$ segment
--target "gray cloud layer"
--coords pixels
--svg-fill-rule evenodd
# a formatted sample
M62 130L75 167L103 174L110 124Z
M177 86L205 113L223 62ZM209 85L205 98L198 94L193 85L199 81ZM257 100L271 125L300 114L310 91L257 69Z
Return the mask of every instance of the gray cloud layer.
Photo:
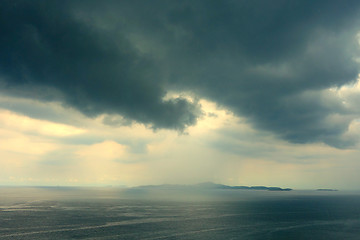
M342 137L354 117L352 110L344 107L336 96L324 97L321 91L331 87L338 87L355 81L360 68L355 60L358 55L357 35L359 23L359 1L278 1L107 1L103 3L75 1L3 1L1 5L0 22L1 36L0 73L4 83L3 90L9 94L26 94L30 97L39 96L39 89L47 89L40 97L44 100L60 100L90 116L94 116L101 113L120 114L127 118L159 128L183 129L194 124L201 113L200 106L182 98L163 100L167 90L182 90L191 91L201 97L208 98L247 118L254 127L271 131L288 141L297 143L322 142L338 147L347 147L353 142ZM334 120L334 115L342 117Z
M195 124L197 116L200 112L199 106L180 98L163 101L165 93L164 84L156 65L147 56L139 54L121 32L111 32L103 31L76 19L67 2L61 1L26 1L22 2L11 1L7 3L1 2L1 13L0 28L2 32L0 43L2 47L1 51L0 64L1 77L6 83L4 88L8 91L19 88L23 89L15 92L52 100L61 100L66 104L73 106L89 116L93 116L102 113L120 113L129 118L147 124L151 124L156 128L172 128L181 130L187 126ZM44 92L30 90L35 88L42 89Z

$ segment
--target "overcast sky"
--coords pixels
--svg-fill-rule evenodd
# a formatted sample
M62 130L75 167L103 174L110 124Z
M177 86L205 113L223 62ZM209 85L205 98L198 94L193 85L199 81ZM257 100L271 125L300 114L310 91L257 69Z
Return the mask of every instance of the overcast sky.
M170 183L189 184L208 181L232 185L259 185L288 187L300 189L320 188L358 189L360 165L360 85L359 81L360 59L360 1L314 0L194 1L142 0L122 1L28 1L0 1L0 185L124 185L128 186Z

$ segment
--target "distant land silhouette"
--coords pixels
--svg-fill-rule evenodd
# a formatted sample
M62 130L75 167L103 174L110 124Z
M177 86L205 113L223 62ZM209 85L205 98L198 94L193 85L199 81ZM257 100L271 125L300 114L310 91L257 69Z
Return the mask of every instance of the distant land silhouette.
M339 191L336 189L318 189L315 191Z
M200 189L206 189L210 190L212 189L216 190L219 189L240 190L257 190L278 191L290 191L293 189L289 188L272 187L260 186L230 186L221 184L217 184L212 182L203 182L205 183L201 183L192 185L178 185L174 184L152 185L147 185L135 187L133 188L138 189L153 189L176 190L180 190L193 189L191 190Z

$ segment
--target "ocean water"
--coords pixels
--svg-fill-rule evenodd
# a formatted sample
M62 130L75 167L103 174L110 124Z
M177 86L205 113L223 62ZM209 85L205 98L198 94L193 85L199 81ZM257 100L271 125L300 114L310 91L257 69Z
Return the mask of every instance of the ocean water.
M168 198L154 194L131 194L115 189L38 188L0 188L0 240L12 239L50 239L54 240L61 239L139 239L144 240L167 239L198 239L202 240L259 239L360 239L360 195L355 193L323 192L303 192L299 191L285 192L248 191L244 190L233 192L225 191L207 192L196 195L192 194L180 193L181 198L173 194Z

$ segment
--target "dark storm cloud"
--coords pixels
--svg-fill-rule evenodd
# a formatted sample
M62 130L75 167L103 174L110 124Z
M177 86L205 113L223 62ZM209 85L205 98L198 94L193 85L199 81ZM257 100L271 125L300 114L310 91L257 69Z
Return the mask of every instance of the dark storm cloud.
M338 147L347 147L352 142L341 137L354 117L352 109L345 109L337 95L324 98L323 90L333 87L338 87L356 80L359 67L356 61L358 48L356 36L359 24L359 1L254 1L107 1L100 3L96 1L6 2L1 2L1 48L0 63L1 77L7 85L3 89L14 94L14 89L42 86L54 90L41 95L43 99L57 98L92 117L100 113L121 114L126 118L152 125L156 128L169 128L182 129L195 123L200 114L199 106L182 98L163 100L167 90L190 91L202 97L212 100L247 118L254 127L271 131L289 141L297 143L322 142Z
M254 126L274 132L283 138L296 143L317 142L321 141L333 146L340 147L347 146L352 143L340 137L347 129L351 119L345 117L339 121L332 121L332 116L349 114L340 103L340 99L333 99L331 106L323 101L321 90L342 85L356 80L359 67L355 60L358 48L355 36L358 30L358 2L318 1L255 1L231 2L217 2L199 7L189 7L176 11L171 15L174 25L183 29L191 36L185 49L181 49L183 59L190 59L192 55L198 56L196 68L192 70L191 82L186 81L188 72L194 62L187 64L183 72L178 71L174 76L179 76L177 83L188 89L189 84L203 95L229 108L238 114L245 115ZM193 21L181 21L182 17Z
M70 7L66 1L2 1L0 17L1 40L0 69L1 77L5 83L3 90L13 93L24 94L30 97L36 97L46 100L61 100L66 104L76 108L89 116L95 116L101 113L120 113L126 117L146 124L150 124L155 128L170 128L182 130L187 126L195 124L200 111L197 103L191 103L182 98L162 100L166 93L163 87L163 81L157 68L147 57L139 54L131 45L121 32L114 33L102 31L75 19ZM31 91L42 88L45 92Z

